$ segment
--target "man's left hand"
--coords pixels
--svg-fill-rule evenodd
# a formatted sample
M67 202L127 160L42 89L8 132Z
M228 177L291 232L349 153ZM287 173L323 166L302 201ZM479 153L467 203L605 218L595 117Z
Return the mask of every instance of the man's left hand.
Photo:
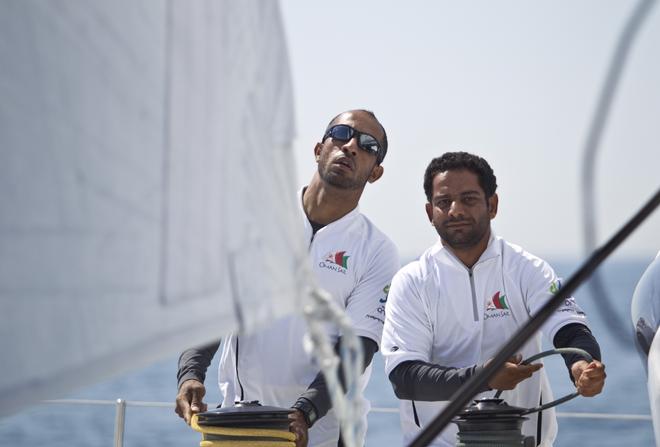
M592 397L600 393L604 386L606 376L604 364L596 360L589 363L584 360L579 360L571 365L571 371L578 393L586 397Z
M307 447L308 443L308 426L304 416L301 411L296 409L288 416L290 422L289 425L289 431L296 435L296 447Z

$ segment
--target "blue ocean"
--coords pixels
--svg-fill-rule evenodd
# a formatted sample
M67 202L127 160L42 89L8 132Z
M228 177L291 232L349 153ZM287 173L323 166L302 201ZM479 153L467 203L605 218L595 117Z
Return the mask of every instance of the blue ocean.
M603 316L599 311L605 307L598 299L594 298L584 286L575 294L581 307L587 312L593 332L600 343L608 374L605 391L600 396L590 399L579 397L559 407L557 412L616 413L646 415L650 413L646 387L645 371L633 345L630 311L630 302L635 285L651 259L608 261L599 270L616 313ZM115 406L42 404L0 421L0 446L109 447L113 445ZM177 358L173 357L145 368L90 387L66 397L88 399L173 402L176 391ZM650 421L563 418L559 418L559 435L555 446L654 446L653 428ZM201 437L174 414L173 407L166 408L127 407L124 443L127 447L197 446ZM372 412L369 418L367 446L396 446L402 444L397 413ZM374 408L397 408L397 401L384 374L382 359L377 354L373 376L366 393ZM545 363L556 397L570 392L572 387L565 367L560 357L550 357ZM216 381L217 363L213 363L207 377L207 402L217 403L220 399ZM567 279L579 265L574 262L560 262L554 261L553 265L560 275ZM623 320L630 329L627 336L620 336L609 331L615 318Z

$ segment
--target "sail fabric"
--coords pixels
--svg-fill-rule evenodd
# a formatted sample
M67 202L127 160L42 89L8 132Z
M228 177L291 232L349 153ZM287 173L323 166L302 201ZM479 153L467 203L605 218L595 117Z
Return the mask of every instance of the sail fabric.
M655 436L660 443L660 338L657 334L660 323L660 251L644 272L637 285L634 292L631 305L631 312L637 350L647 371L647 386Z
M660 441L660 337L655 337L652 341L648 357L648 379L647 386L655 439Z
M55 2L13 1L0 3L0 223L0 354L5 366L0 377L0 417L40 399L65 396L72 388L148 363L234 331L251 331L263 323L296 310L311 282L295 199L295 171L291 145L294 131L292 90L287 53L278 3L268 0L174 2L59 0Z

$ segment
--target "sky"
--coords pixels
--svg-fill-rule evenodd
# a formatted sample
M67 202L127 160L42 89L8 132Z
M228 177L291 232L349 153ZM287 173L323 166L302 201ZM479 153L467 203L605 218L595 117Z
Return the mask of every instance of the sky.
M396 243L403 259L413 259L438 239L424 212L423 173L429 161L447 151L465 150L482 156L491 164L498 179L499 211L493 223L495 233L541 257L553 259L584 259L581 174L583 150L593 112L619 33L636 3L629 1L418 1L400 2L389 0L314 2L303 0L281 0L280 5L287 35L295 98L296 136L294 144L299 184L306 184L316 168L312 151L329 120L340 111L363 107L374 111L388 131L389 148L382 179L366 187L359 208ZM638 35L621 79L597 157L596 174L597 245L605 243L660 187L660 9L652 10ZM644 258L650 261L660 248L660 209L655 212L613 255L617 258Z

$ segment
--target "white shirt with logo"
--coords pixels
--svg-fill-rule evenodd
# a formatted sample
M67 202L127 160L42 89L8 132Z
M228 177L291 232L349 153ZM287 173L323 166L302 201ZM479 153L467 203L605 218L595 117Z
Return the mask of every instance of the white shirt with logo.
M387 375L398 365L406 361L417 360L449 367L463 368L483 363L494 356L525 322L541 308L561 286L560 279L546 262L502 239L491 235L488 247L474 266L470 270L439 241L425 252L420 258L401 269L393 278L387 305L387 314L382 343ZM447 402L432 402L401 400L401 420L405 444L409 443L437 415ZM538 406L541 396L545 404L553 399L545 372L542 368L530 378L522 382L513 390L503 392L501 397L510 405L529 408ZM558 330L569 322L587 324L585 315L572 298L568 298L544 324L540 330L551 343ZM556 437L557 427L554 409L543 411L542 424L542 446L550 446ZM455 446L457 427L452 422L434 441L433 446ZM541 334L537 333L519 352L526 358L541 351ZM531 414L523 426L523 434L536 437L538 414ZM494 390L476 397L494 397Z
M301 218L309 245L309 254L319 286L329 292L351 320L357 336L367 337L380 344L384 319L384 308L391 279L399 267L398 253L393 243L356 208L340 219L325 226L312 235L312 228L299 201ZM220 362L219 380L221 391L224 397L223 406L230 406L239 400L259 400L261 404L289 408L307 388L321 369L303 348L303 338L307 331L304 319L301 315L293 315L273 322L270 326L252 335L231 336L225 340ZM309 432L309 446L336 446L339 438L339 425L333 409L318 420ZM329 327L328 331L333 345L341 335L335 327ZM363 419L365 428L369 402L362 398L364 411ZM370 376L372 367L368 367L363 377L363 389Z

